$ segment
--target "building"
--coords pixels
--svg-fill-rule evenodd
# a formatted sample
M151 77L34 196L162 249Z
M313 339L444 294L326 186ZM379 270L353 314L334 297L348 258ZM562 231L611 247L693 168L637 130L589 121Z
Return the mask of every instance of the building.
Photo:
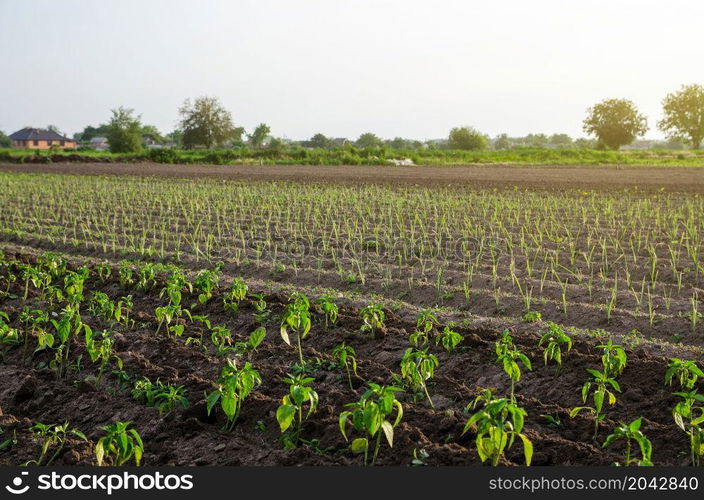
M89 143L89 147L96 150L109 150L109 143L106 137L97 136L99 137L94 137L90 139Z
M8 136L12 141L13 148L47 150L53 147L64 149L74 149L77 145L76 141L68 138L54 131L34 128L26 127Z

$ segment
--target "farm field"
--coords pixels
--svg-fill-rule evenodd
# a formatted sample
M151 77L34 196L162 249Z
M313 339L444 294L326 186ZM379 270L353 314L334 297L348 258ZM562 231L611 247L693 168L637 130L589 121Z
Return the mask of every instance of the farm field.
M0 387L0 464L15 465L38 459L55 465L96 464L96 447L112 422L130 422L143 441L145 465L358 465L375 460L377 465L434 465L525 464L527 447L531 465L608 465L641 458L636 439L626 459L626 439L602 446L619 423L642 419L640 430L652 443L652 462L658 465L688 465L699 462L704 429L696 419L704 407L695 391L703 374L691 364L672 362L673 358L701 363L704 344L704 264L704 171L696 167L233 167L137 164L0 164ZM342 413L363 406L370 383L398 387L386 424L364 432L364 418ZM512 445L482 457L477 442L510 420L516 427ZM50 452L41 457L46 435L35 424L64 424L83 432L49 444ZM231 419L225 397L227 388L238 380L250 383ZM290 393L306 394L299 406L281 399ZM483 418L462 431L472 414ZM119 463L120 456L107 454L106 463ZM377 408L385 408L390 397L387 392ZM290 424L283 434L277 418ZM679 426L672 414L679 407Z

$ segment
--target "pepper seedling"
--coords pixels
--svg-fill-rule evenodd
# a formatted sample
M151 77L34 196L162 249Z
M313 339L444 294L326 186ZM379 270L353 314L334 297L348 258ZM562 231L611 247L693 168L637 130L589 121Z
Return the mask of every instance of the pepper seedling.
M144 450L143 442L138 432L134 429L129 428L131 422L117 422L102 428L107 434L98 440L95 447L95 453L98 466L102 466L106 457L112 457L112 466L121 466L133 459L136 466L140 465Z
M215 405L219 402L221 407L227 418L224 430L229 431L233 430L235 424L240 413L243 401L248 397L250 393L262 383L261 375L252 367L251 363L247 362L241 369L237 368L235 360L230 359L223 368L217 383L217 389L206 396L206 402L207 414L209 415Z
M290 375L282 380L289 385L289 393L282 398L282 403L278 408L276 414L277 423L279 423L282 434L286 432L295 421L297 427L285 441L287 447L295 447L300 437L304 418L303 413L303 409L304 405L308 405L308 410L306 414L305 419L309 418L311 414L315 412L318 406L319 398L317 393L309 384L315 380L311 377L305 377L301 375Z
M368 381L369 388L362 396L358 402L350 403L344 406L352 409L340 413L339 420L340 431L347 442L348 438L346 428L349 422L357 432L363 433L364 437L353 439L350 449L355 453L364 453L364 465L373 465L376 461L380 448L382 432L390 448L393 447L394 428L399 424L403 416L403 408L401 404L395 397L395 392L402 392L400 388L391 386L387 387L376 384ZM369 459L369 447L371 439L376 439L370 463ZM395 418L391 419L394 409L396 413Z
M516 405L514 401L504 398L494 398L491 389L486 389L483 393L476 397L472 403L468 404L466 409L470 411L478 410L466 421L462 434L474 429L476 433L475 442L480 459L484 462L489 460L492 466L497 466L506 449L511 448L517 436L523 443L525 463L528 467L531 463L533 454L533 445L526 435L522 433L526 411Z
M643 433L640 429L642 422L642 418L637 418L628 424L621 422L614 430L612 434L608 435L602 447L607 447L617 440L622 439L626 440L625 460L624 463L625 466L635 465L640 466L652 466L651 456L652 452L652 445L649 439ZM640 458L632 457L632 444L633 440L638 445L640 452Z
M350 389L354 390L351 377L351 371L357 376L357 368L356 353L353 347L347 346L344 342L333 348L331 354L337 360L338 364L343 365L345 368Z

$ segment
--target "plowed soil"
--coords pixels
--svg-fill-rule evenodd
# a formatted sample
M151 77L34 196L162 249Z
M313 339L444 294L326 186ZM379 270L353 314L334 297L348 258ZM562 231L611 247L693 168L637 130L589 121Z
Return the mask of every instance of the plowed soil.
M262 166L240 165L179 165L144 163L109 164L93 163L82 164L66 163L48 164L0 164L0 171L92 175L135 175L146 176L270 180L280 180L357 183L399 183L428 185L469 184L479 186L515 186L545 189L553 188L616 189L636 186L643 190L659 190L691 192L704 192L704 169L697 167L642 167L620 166L514 166L506 165L426 167L364 166L318 166L296 165Z
M54 372L39 366L50 358L41 352L28 359L20 347L4 351L0 368L0 426L4 431L0 442L15 432L19 444L0 454L0 465L16 465L38 457L40 444L32 439L29 428L34 422L59 423L66 421L86 434L91 442L70 439L55 464L94 465L93 444L100 435L100 428L116 420L132 422L145 441L145 465L360 465L361 458L352 454L339 431L338 416L346 404L357 400L363 391L363 379L389 384L415 325L412 315L388 311L387 332L381 339L360 331L358 303L342 300L338 324L327 329L318 320L303 345L306 359L321 359L312 375L320 398L320 408L304 423L303 438L311 442L290 451L283 448L274 414L287 387L281 380L297 358L297 352L283 343L277 330L288 296L252 281L250 291L264 292L271 311L264 343L250 359L265 381L245 402L234 433L223 432L222 414L207 416L203 394L211 389L225 361L210 348L204 350L185 343L187 337L201 334L190 322L183 337L175 338L156 332L155 307L162 303L158 296L161 284L148 293L122 289L114 279L103 283L93 274L86 287L86 296L99 289L115 300L129 292L134 296L134 328L115 327L115 351L133 381L143 376L186 387L190 405L166 415L138 403L113 375L108 374L99 382L82 346L76 350L84 356L84 368L58 381ZM540 324L511 327L516 343L533 361L534 371L526 372L516 387L518 404L528 410L525 431L535 446L534 465L608 465L618 460L623 449L618 445L603 450L601 443L618 421L644 416L643 432L653 441L653 460L660 465L685 465L688 461L686 435L675 426L670 412L677 399L663 382L668 355L693 353L645 342L628 352L628 365L619 380L622 390L600 429L597 441L592 440L593 423L588 417L568 418L570 409L581 404L579 393L588 368L599 368L600 360L595 338L576 336L573 350L566 355L559 377L554 365L544 366L538 344ZM455 329L465 337L459 349L451 354L434 347L440 365L429 387L436 409L423 400L401 395L405 416L397 429L393 449L383 446L378 461L380 465L409 465L415 448L427 451L429 465L479 465L472 432L461 435L467 416L463 408L484 388L493 387L500 395L508 392L508 380L495 361L494 344L505 325L490 322ZM243 340L257 325L251 304L245 303L236 314L223 313L220 292L193 313L208 314L212 323L229 327L238 340ZM341 368L331 365L330 349L343 341L356 348L359 367L351 390ZM24 302L19 298L0 300L0 308L8 313L15 324ZM521 464L523 454L518 443L508 453L504 464ZM5 252L7 257L30 263L36 261L32 251ZM85 320L96 330L111 326L89 315ZM71 265L86 264L90 259L76 255L70 259ZM29 304L45 307L30 290ZM24 284L14 284L11 292L21 297ZM231 277L224 277L221 290L228 286ZM188 304L196 300L193 295L183 301ZM449 320L441 314L440 322Z

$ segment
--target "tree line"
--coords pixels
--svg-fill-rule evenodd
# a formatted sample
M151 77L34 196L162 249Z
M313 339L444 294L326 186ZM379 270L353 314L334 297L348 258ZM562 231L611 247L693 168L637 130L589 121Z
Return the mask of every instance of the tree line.
M566 134L532 134L518 138L502 134L493 139L470 126L454 127L446 139L425 142L401 138L385 140L370 132L361 134L356 140L328 137L321 133L316 134L308 140L291 142L295 146L326 149L350 145L360 148L386 147L402 150L411 150L429 147L462 150L481 150L489 147L500 150L521 147L563 147L615 149L631 144L649 130L647 119L631 100L615 98L604 100L589 108L582 129L595 139L573 139ZM214 97L202 96L193 100L187 99L179 109L178 128L163 137L155 126L143 124L134 110L122 107L112 110L110 119L107 123L96 126L87 126L73 138L85 144L95 137L105 136L112 152L121 153L139 152L146 144L171 144L185 149L202 148L208 149L224 147L283 148L287 145L282 139L270 136L270 127L262 122L249 133L242 127L235 125L231 113ZM656 125L666 136L670 142L664 144L673 148L678 144L685 144L694 149L699 149L704 138L704 85L693 84L684 86L662 99L663 117ZM0 147L10 147L10 139L0 131Z

